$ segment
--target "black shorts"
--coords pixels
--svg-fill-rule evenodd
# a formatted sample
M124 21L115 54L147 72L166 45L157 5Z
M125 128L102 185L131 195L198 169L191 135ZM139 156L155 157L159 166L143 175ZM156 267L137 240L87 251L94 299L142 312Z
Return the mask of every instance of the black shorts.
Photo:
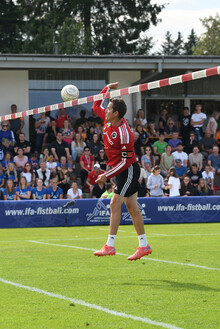
M136 162L129 167L118 175L116 177L116 186L114 190L114 193L118 194L124 197L128 197L138 192L139 188L139 184L138 180L140 175L140 168L139 164Z

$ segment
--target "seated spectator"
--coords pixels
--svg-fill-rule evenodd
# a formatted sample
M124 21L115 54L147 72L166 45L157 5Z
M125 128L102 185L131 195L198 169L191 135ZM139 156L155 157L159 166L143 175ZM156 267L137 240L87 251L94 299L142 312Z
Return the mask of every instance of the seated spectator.
M60 161L57 165L57 168L58 172L61 170L62 166L67 166L69 172L73 171L71 170L73 169L69 167L71 166L67 163L67 160L65 156L61 156Z
M204 137L200 140L200 144L201 152L205 159L211 154L213 150L212 149L215 144L215 140L212 136L211 138L211 134L209 130L206 130Z
M149 140L147 132L146 132L141 124L137 124L136 129L136 130L139 134L139 137L141 141L142 145L143 146L147 145Z
M4 153L3 146L0 142L0 164L1 162L4 158ZM9 152L10 152L10 151L9 150Z
M151 164L151 168L155 166L155 158L152 154L152 150L150 146L146 146L145 150L145 154L143 156L142 154L141 161L141 165L144 169L144 167L146 163L150 163Z
M175 161L175 165L174 167L176 171L177 176L178 176L181 181L183 180L187 173L187 168L182 164L181 159L176 159Z
M40 155L40 161L48 162L48 159L50 151L48 147L46 146L42 148L42 153Z
M75 136L75 140L72 142L71 147L72 157L73 161L73 165L75 165L76 162L79 162L79 160L83 153L84 147L85 149L86 144L83 139L81 135L78 133L76 133Z
M46 163L46 168L50 170L53 175L55 176L57 172L57 162L54 161L54 157L53 154L49 154L48 159L48 161Z
M150 163L145 163L144 168L146 176L147 180L148 179L152 172L152 168ZM147 187L147 184L146 185Z
M86 183L89 187L90 193L91 195L93 190L95 184L96 186L96 181L99 175L103 173L100 169L100 165L96 163L95 165L94 163L94 170L90 171L87 178Z
M86 134L84 130L83 126L80 125L80 127L79 125L76 131L77 132L80 134L83 139L83 141L86 141Z
M99 150L99 153L95 160L97 164L98 163L100 166L100 170L104 172L104 170L105 172L107 168L107 164L106 164L108 160L106 154L105 155L105 151L103 148Z
M101 195L105 192L106 188L105 190L105 184L98 182L98 183L94 185L92 192L92 198L99 198L97 199L101 198Z
M87 121L90 128L91 126L94 127L96 126L96 123L100 122L100 119L92 109L92 112L90 117L89 117Z
M166 177L170 168L173 166L174 166L175 162L173 154L171 152L172 149L171 146L167 145L167 146L164 153L162 154L160 164L161 172L162 176Z
M190 178L186 176L186 178L185 176L182 182L181 181L180 195L185 197L188 196L193 196L194 194L194 188L190 181Z
M144 149L142 145L141 139L139 137L139 133L137 132L133 132L134 138L134 147L135 153L138 159L139 160L144 153Z
M46 188L43 187L43 180L39 178L37 180L37 186L32 188L32 198L35 200L45 200L47 195L47 191Z
M208 163L205 167L205 169L202 173L202 177L206 182L209 188L213 191L214 191L214 175L212 171L211 170L210 164L209 166Z
M173 197L180 196L180 180L176 172L176 170L173 166L172 168L170 168L168 175L168 184L166 188L167 189L169 189L169 197Z
M211 191L208 186L206 182L202 177L200 180L199 178L199 184L196 186L195 191L195 196L206 196L211 195Z
M81 170L80 174L81 178L81 186L85 188L85 180L86 180L89 173L90 172L94 169L94 158L90 153L90 151L89 147L85 146L84 149L84 153L80 158L80 162Z
M63 138L63 141L67 142L67 144L71 145L72 141L73 143L73 137L74 139L75 132L72 127L71 128L69 122L66 118L63 123L63 127L59 130L62 134Z
M27 162L24 167L24 169L20 176L21 177L25 177L27 182L27 185L33 187L35 183L35 175L33 171L33 169L30 163L28 162Z
M191 169L187 172L187 176L191 179L191 183L193 184L194 188L198 185L200 178L202 178L202 174L201 173L198 169L197 165L196 164L192 164Z
M206 131L209 131L211 135L214 139L216 138L216 134L219 118L220 120L220 112L218 111L214 111L210 118L209 119L206 127Z
M5 156L1 163L3 171L4 172L6 172L8 164L11 163L13 163L12 156L11 152L7 151L5 154Z
M137 120L146 130L147 128L147 121L144 115L144 111L141 109L139 109L136 114L136 120L134 121L134 126L137 127L137 125L135 123Z
M42 146L44 147L45 146L49 147L50 146L52 142L56 141L56 137L57 133L59 130L56 125L56 121L53 119L52 119L49 125L46 130L45 134L44 135L43 142Z
M13 132L10 129L10 125L8 121L5 120L1 122L2 131L1 129L0 132L0 142L2 145L2 147L5 153L7 151L13 152L13 148L15 140Z
M191 129L191 116L189 112L189 108L188 107L184 107L183 112L183 114L178 117L177 126L178 129L182 138L183 145L186 145L189 141L189 137Z
M193 151L193 153L190 153L189 156L189 165L191 169L192 164L195 163L196 163L199 170L200 171L202 170L203 164L203 157L201 153L199 153L199 149L198 146L194 146Z
M15 144L14 147L14 151L15 155L19 153L17 153L18 148L22 148L23 150L23 154L27 156L28 157L30 156L31 148L31 143L29 141L25 140L25 134L22 132L20 132L18 136L18 140Z
M147 187L150 191L150 196L153 197L159 197L163 196L164 181L162 176L160 174L161 170L159 166L155 166L153 169L152 173L149 177L147 183Z
M23 154L23 148L18 148L17 153L18 151L18 155L16 155L13 159L14 162L16 167L16 169L20 174L23 170L25 165L28 161L28 157L27 156Z
M0 167L0 189L1 195L3 193L4 189L5 181L5 177L3 172L1 168L1 165Z
M173 132L178 132L178 130L176 126L175 124L174 126L174 121L171 119L169 119L166 126L165 125L164 132L165 138L168 138L172 136Z
M172 152L176 151L177 149L178 144L182 144L182 142L178 137L179 133L178 135L178 132L173 132L172 134L172 138L169 139L168 144L169 145L171 146L172 150Z
M35 150L39 152L42 147L44 136L45 132L46 134L47 126L48 128L50 122L50 118L48 116L47 117L45 112L44 112L39 115L41 116L37 118L35 122L36 139L35 146Z
M61 170L59 170L57 174L58 180L58 185L62 190L64 195L66 195L68 190L69 190L70 186L69 182L70 180L70 171L69 173L67 165L63 165L61 166Z
M161 116L159 118L159 133L165 134L164 133L164 129L167 124L167 109L163 108L165 109L162 109Z
M192 126L194 130L196 135L196 139L198 142L202 139L203 135L203 127L204 123L207 118L206 114L202 112L202 105L200 104L196 104L195 111L192 115L191 120L191 126Z
M216 142L217 146L219 146L220 148L220 131L217 131L216 136Z
M91 141L92 143L93 137L93 135L95 132L94 126L89 126L86 133L86 142L88 145Z
M6 183L6 186L3 192L3 199L6 200L16 200L16 196L15 192L14 185L13 181L10 179L8 179Z
M165 177L164 180L163 197L169 197L169 193L168 182L168 177Z
M71 123L71 118L66 114L66 110L65 108L61 108L59 113L55 120L56 122L56 126L58 129L58 130L62 128L63 128L63 124L65 120L68 120L69 123Z
M46 168L46 163L45 161L41 161L40 163L40 167L36 172L36 178L39 178L43 180L43 185L47 187L48 187L50 183L50 179L52 178L52 175L49 169Z
M55 161L57 161L58 162L62 156L66 156L68 160L70 156L70 151L67 143L62 140L62 133L60 132L58 132L56 136L56 141L55 141L51 143L51 151L54 156Z
M213 174L215 175L216 174L220 174L220 160L219 147L217 146L213 146L213 153L208 156L208 164L211 166Z
M12 162L8 163L7 168L5 173L5 177L6 181L10 179L11 180L13 181L15 187L16 185L17 187L18 180L18 176L14 163L10 163Z
M16 197L17 200L26 200L31 198L31 188L32 187L28 186L27 182L26 177L21 177L19 183L18 187L15 189Z
M98 134L94 133L93 136L92 140L88 145L89 149L90 147L91 154L95 157L97 157L100 149L104 148L103 147L98 138Z
M53 178L52 180L52 184L47 190L47 199L63 199L63 193L62 189L58 186L58 180L57 178Z
M182 166L183 164L186 168L188 164L188 157L187 152L186 154L183 150L183 146L182 143L178 143L177 145L177 149L176 151L172 153L175 160L178 159L180 159L182 163Z
M114 193L114 188L113 184L109 183L108 182L106 189L106 190L101 196L102 199L107 198L109 199L110 197L111 199Z
M159 160L161 156L165 151L166 147L167 147L168 143L164 141L164 135L165 134L161 133L159 135L159 140L158 140L153 143L154 155L158 157L158 161Z
M82 190L78 188L78 186L76 182L73 182L71 187L72 188L68 189L67 194L67 198L70 199L82 199Z
M30 159L28 161L32 166L34 172L36 172L37 169L39 169L40 165L38 158L38 154L37 152L33 152L35 153L31 154Z
M156 129L156 127L155 122L151 122L150 121L149 126L147 133L149 138L157 138L159 137L159 133Z
M185 151L188 155L189 154L193 152L193 147L195 146L199 146L199 142L195 139L195 132L193 131L190 132L189 140L185 145Z

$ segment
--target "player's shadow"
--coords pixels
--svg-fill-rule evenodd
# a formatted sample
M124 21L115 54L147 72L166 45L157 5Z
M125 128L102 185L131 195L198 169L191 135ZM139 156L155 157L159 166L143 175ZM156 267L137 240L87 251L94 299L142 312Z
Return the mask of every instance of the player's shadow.
M156 288L161 289L161 288L171 290L188 290L205 291L220 292L220 289L218 288L214 288L206 286L199 284L187 282L182 283L180 282L168 280L147 280L145 283L145 280L139 280L141 281L122 283L122 285L126 285L130 286L135 285L139 286L143 286L147 287L147 286Z

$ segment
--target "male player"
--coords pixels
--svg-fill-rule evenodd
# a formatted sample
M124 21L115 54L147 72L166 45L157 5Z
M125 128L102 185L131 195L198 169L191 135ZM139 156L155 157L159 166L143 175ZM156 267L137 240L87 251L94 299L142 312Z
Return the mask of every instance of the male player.
M112 167L112 168L103 174L99 175L96 181L105 183L106 180L116 176L116 185L110 205L111 212L110 221L110 229L107 242L102 249L94 253L95 256L115 255L116 251L114 245L118 228L121 218L121 207L124 201L130 214L139 239L139 246L136 252L127 259L130 260L136 260L153 252L148 244L144 228L143 219L139 209L137 201L138 181L140 173L140 168L136 160L136 156L134 150L134 137L124 117L126 113L127 109L125 102L119 98L114 98L109 100L109 103L106 110L101 105L102 101L95 101L93 105L93 110L104 122L103 140L104 140L105 151L108 158L107 164ZM117 88L118 82L109 84L100 92L104 94L109 90Z

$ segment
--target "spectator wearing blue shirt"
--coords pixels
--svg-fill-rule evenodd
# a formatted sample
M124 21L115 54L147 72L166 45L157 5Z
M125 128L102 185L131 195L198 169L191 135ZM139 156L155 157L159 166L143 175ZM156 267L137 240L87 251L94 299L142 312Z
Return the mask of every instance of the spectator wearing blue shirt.
M27 182L26 177L21 177L19 182L19 186L16 189L16 194L17 200L26 200L31 198L31 187L27 185Z
M5 182L5 178L4 174L1 169L1 166L0 169L0 192L3 193L4 189Z
M57 168L59 172L61 170L62 166L67 166L69 172L70 171L71 172L72 171L69 164L67 162L67 158L65 156L61 156L60 161L61 162L57 164Z
M6 200L16 200L16 196L15 192L14 185L13 181L10 178L6 183L6 187L3 192L3 199Z
M40 163L38 159L38 152L33 152L35 153L31 154L31 156L29 160L28 161L32 166L34 172L35 174L38 168L39 170L40 164Z
M186 176L187 172L187 168L183 165L182 166L182 162L181 159L176 159L175 162L176 163L174 167L176 169L176 173L180 180L184 180L182 179Z
M47 199L63 199L63 191L58 185L58 180L57 178L53 178L52 181L52 186L49 187L47 191Z
M213 146L213 153L208 156L208 163L212 168L213 175L214 174L220 174L220 159L219 148L216 144L216 146Z
M15 187L16 185L17 187L18 180L18 176L17 172L15 168L15 164L10 162L7 166L7 169L5 175L6 182L9 178L10 179L13 181Z
M172 149L172 152L176 151L177 149L178 144L182 144L182 142L178 137L178 132L174 132L172 133L172 137L170 140L169 138L168 145L170 145Z
M43 180L39 178L37 180L37 186L32 189L32 198L35 200L45 200L47 195L47 191L46 190L43 186Z
M10 125L8 121L5 120L1 122L2 131L1 129L0 132L0 143L3 145L3 149L6 153L6 151L10 151L13 152L13 147L15 139L14 136L13 132L10 129Z
M11 163L13 163L12 156L11 152L9 151L8 150L5 154L5 158L3 159L1 163L3 171L6 172L8 164Z
M167 138L171 137L172 133L174 132L178 132L178 130L176 126L174 125L174 121L171 119L169 119L166 126L165 125L164 132L165 138Z

